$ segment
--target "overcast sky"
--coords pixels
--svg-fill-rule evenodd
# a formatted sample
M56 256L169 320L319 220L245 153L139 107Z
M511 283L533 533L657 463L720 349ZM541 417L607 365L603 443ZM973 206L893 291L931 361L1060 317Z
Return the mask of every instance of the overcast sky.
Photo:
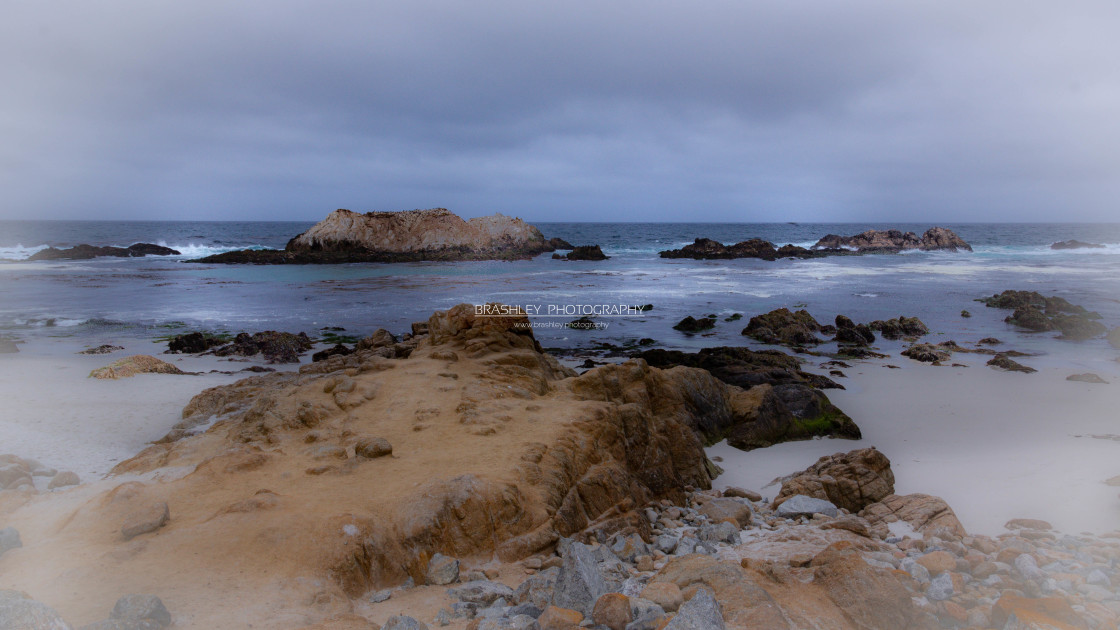
M466 217L501 212L537 221L1020 221L1120 221L1120 2L866 2L861 0L560 2L356 2L6 0L0 29L0 218L317 220L339 206L358 211L446 207Z

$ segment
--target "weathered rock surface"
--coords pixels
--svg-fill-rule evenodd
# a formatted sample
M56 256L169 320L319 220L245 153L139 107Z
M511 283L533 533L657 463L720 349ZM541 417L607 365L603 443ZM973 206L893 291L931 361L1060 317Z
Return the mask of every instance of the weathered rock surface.
M585 246L578 246L574 248L563 257L567 260L585 260L592 261L605 260L609 258L602 251L599 245L587 245Z
M121 346L117 346L109 344L105 344L78 352L78 354L89 355L95 355L106 354L125 349Z
M96 369L90 372L89 377L100 379L117 379L131 377L142 373L161 374L185 374L178 367L148 355L134 355L119 360L105 367Z
M136 243L126 248L106 246L101 247L82 244L66 249L59 249L51 247L41 250L30 256L27 260L35 261L42 260L81 260L99 257L141 257L149 255L165 256L170 255L182 255L179 251L163 246L146 243Z
M876 320L869 323L868 325L871 330L877 330L886 339L894 340L906 337L918 337L929 333L929 329L921 320L916 317L909 317L901 316L897 318L886 320ZM963 312L961 316L965 316Z
M1061 339L1082 340L1098 337L1107 333L1108 329L1098 321L1101 316L1097 313L1089 311L1082 306L1073 304L1063 298L1055 296L1047 297L1033 291L1007 290L999 294L977 300L989 307L1013 310L1012 314L1005 318L1007 322L1034 332L1059 331Z
M226 345L229 340L209 334L197 331L189 333L177 335L168 342L168 349L166 353L176 354L174 353L197 354L203 353L214 347Z
M986 363L991 367L1007 371L1027 373L1033 373L1038 371L1036 369L1023 365L1011 359L1005 354L1000 353L996 355Z
M773 504L779 507L789 496L802 495L826 500L837 506L854 513L894 493L894 478L889 459L872 447L821 457L815 464L785 480Z
M951 353L932 344L926 343L916 343L901 352L902 355L917 361L938 364L951 358Z
M851 419L831 403L818 387L841 387L827 377L801 372L798 359L775 350L755 351L739 347L704 348L696 354L677 351L649 350L634 355L657 367L687 366L705 369L721 381L748 390L736 395L746 413L738 417L729 417L723 414L710 417L697 427L707 445L725 439L735 448L748 449L768 446L779 442L810 438L819 435L856 439L860 437L859 429Z
M904 521L912 526L915 531L922 532L945 528L959 536L965 536L966 532L953 511L940 497L916 493L907 495L890 495L875 503L869 505L858 514L867 520L873 527L897 521Z
M804 495L799 494L785 497L777 505L776 514L784 518L795 519L803 517L812 517L817 514L833 517L838 515L837 506L825 499L811 497Z
M786 308L780 308L765 314L755 316L750 319L747 326L741 331L743 335L748 336L764 343L788 345L793 347L819 344L823 341L815 335L821 331L821 325L805 310L800 310L793 312Z
M0 628L15 630L71 630L71 626L65 622L55 610L46 605L32 599L23 592L11 590L0 590Z
M700 332L714 328L716 319L707 317L694 318L693 316L687 316L672 327L675 329L684 332L691 333Z
M370 212L362 214L342 209L335 211L307 231L291 239L284 250L246 250L209 256L192 262L219 263L292 264L370 262L402 262L428 260L504 260L529 258L555 249L536 228L519 219L498 214L464 220L444 208L395 212Z
M1098 375L1094 373L1078 373L1067 376L1065 380L1069 381L1082 382L1100 384L1108 384L1108 382Z
M913 232L904 233L898 230L879 231L871 230L852 236L827 235L814 244L813 249L853 249L862 253L889 253L912 249L957 251L959 250L972 251L971 246L949 229L938 227L928 229L920 238Z
M313 344L308 336L302 332L295 334L287 332L269 331L263 331L256 333L239 333L230 344L216 348L212 351L215 356L242 356L247 357L261 355L270 363L298 363L301 354L310 350Z

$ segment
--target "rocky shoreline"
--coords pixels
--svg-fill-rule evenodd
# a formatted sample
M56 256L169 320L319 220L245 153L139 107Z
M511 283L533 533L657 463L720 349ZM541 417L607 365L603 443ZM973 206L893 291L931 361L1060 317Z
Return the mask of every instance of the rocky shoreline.
M756 238L730 245L726 245L708 238L697 238L694 243L679 249L661 251L658 256L666 258L719 259L752 258L774 261L780 258L818 258L828 256L895 253L907 250L940 251L972 251L972 247L949 229L939 227L928 229L920 238L913 232L904 233L898 230L879 231L871 230L852 236L826 235L809 249L789 244L777 247L771 242Z

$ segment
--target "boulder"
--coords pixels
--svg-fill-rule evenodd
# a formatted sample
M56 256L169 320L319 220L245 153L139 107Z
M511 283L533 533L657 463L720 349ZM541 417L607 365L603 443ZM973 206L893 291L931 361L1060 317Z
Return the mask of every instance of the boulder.
M803 517L811 517L815 514L820 514L831 517L838 516L837 506L826 500L802 495L793 495L785 498L776 508L776 514L784 518L795 519Z
M429 627L424 623L409 616L400 615L396 615L389 618L383 626L381 626L381 630L429 630Z
M512 600L514 596L514 591L506 585L488 580L473 580L463 583L458 586L448 589L448 594L461 601L478 605L484 607L490 606L499 599Z
M752 521L752 512L750 507L744 503L733 498L710 498L697 507L697 511L706 516L714 523L730 522L740 528L748 527Z
M110 615L110 619L135 622L144 621L153 621L161 627L165 627L171 624L172 619L171 615L159 598L153 595L140 594L124 595L118 599Z
M71 471L64 471L56 474L49 482L47 488L51 490L64 487L77 485L81 483L79 476L75 473Z
M651 601L661 607L664 611L671 612L675 612L683 603L683 597L680 589L675 583L669 582L653 582L645 587L641 592L641 598Z
M192 332L186 334L178 335L169 341L167 353L174 353L197 354L203 353L214 347L225 345L229 340L201 332Z
M331 347L312 354L312 361L315 362L323 361L335 356L346 356L354 353L355 349L344 345L344 344L339 343Z
M1087 629L1091 627L1078 613L1073 610L1068 601L1059 597L1050 597L1028 598L1006 591L992 607L991 622L994 627L1031 628ZM1012 620L1019 623L1013 625Z
M767 241L755 238L728 246L714 240L705 238L697 238L693 243L680 249L661 251L658 255L663 258L723 259L744 258L756 258L772 261L778 259L778 253L773 244ZM797 255L791 252L789 256Z
M148 355L133 355L119 360L105 367L99 368L90 372L89 377L100 379L115 379L126 378L145 373L158 374L185 374L178 367Z
M13 527L8 526L0 530L0 556L10 550L22 547L22 542L18 531Z
M1084 340L1102 336L1108 332L1107 328L1102 324L1083 315L1075 314L1058 314L1051 318L1054 327L1062 333L1059 338L1073 340Z
M599 569L597 559L590 547L573 541L567 548L557 579L551 605L578 611L586 617L591 617L596 601L610 590Z
M559 250L570 250L575 249L573 245L567 241L561 238L557 237L553 237L548 240L548 245L554 249Z
M445 209L437 208L426 210L357 213L343 209L337 210L303 233L290 240L284 250L244 250L213 255L190 262L219 263L296 264L371 262L408 262L428 260L503 260L526 259L555 249L536 228L519 219L497 214L465 220Z
M942 498L916 493L907 495L890 495L875 503L869 505L859 512L859 516L865 518L875 529L882 527L884 531L887 524L900 520L908 523L915 531L922 532L945 528L960 537L968 535L951 508Z
M721 630L725 628L722 610L720 604L709 590L705 588L698 589L695 595L680 607L676 616L665 626L663 630Z
M871 447L822 457L815 464L785 480L774 502L775 506L780 505L786 498L801 495L826 500L855 514L872 503L880 501L894 492L894 478L889 459L875 448Z
M928 334L929 329L921 320L916 317L909 317L901 316L897 318L886 320L876 320L867 325L873 330L878 330L885 339L895 340L905 337L915 337ZM970 316L964 314L968 311L962 311L962 316Z
M460 564L458 560L436 552L429 561L427 570L426 583L434 585L446 585L455 582L459 579Z
M217 356L255 356L260 354L270 363L298 363L300 355L310 350L313 344L308 336L302 332L297 334L269 330L251 334L245 333L239 333L231 344L217 348L212 352Z
M386 438L376 437L360 439L355 445L355 456L360 458L373 459L392 455L393 451L393 447Z
M572 630L579 627L584 619L584 615L577 610L567 609L550 605L544 609L538 621L541 630Z
M940 362L949 360L952 357L950 353L936 346L926 343L917 343L902 351L902 355L917 361L939 364Z
M121 529L124 539L128 540L140 535L152 532L164 526L170 519L169 506L165 503L159 502L133 513L127 517Z
M822 329L820 325L805 309L793 312L786 308L780 308L764 314L752 317L741 333L764 343L779 344L792 346L815 345L823 342L814 334Z
M914 604L910 593L892 571L869 566L849 542L834 543L816 555L812 561L814 582L841 611L854 628L878 629L882 630L923 627L920 623L921 613Z
M592 611L591 618L594 623L612 630L625 630L628 624L633 621L630 599L621 593L608 593L599 597L595 603Z
M23 592L11 590L0 590L0 628L15 630L71 630L71 626L65 622L55 610L46 605L32 599Z

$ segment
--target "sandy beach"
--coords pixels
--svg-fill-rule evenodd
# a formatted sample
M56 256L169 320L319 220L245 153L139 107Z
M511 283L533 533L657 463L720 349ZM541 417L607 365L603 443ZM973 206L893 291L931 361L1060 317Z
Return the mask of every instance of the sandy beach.
M873 445L891 459L898 494L921 492L944 497L970 532L996 535L1011 518L1027 517L1047 520L1063 531L1101 533L1120 529L1120 501L1115 488L1103 482L1120 474L1120 442L1091 436L1116 434L1120 397L1120 371L1099 374L1109 385L1066 381L1078 369L1046 367L1033 374L1002 372L986 366L984 355L955 355L953 360L970 367L929 366L902 358L890 360L901 369L882 368L883 361L862 363L845 370L844 391L829 390L829 398L856 421L865 437L858 441L826 439L786 443L745 453L722 443L707 450L726 471L716 481L717 487L738 486L755 489L772 498L780 484L768 485L772 480L804 468L821 456Z

